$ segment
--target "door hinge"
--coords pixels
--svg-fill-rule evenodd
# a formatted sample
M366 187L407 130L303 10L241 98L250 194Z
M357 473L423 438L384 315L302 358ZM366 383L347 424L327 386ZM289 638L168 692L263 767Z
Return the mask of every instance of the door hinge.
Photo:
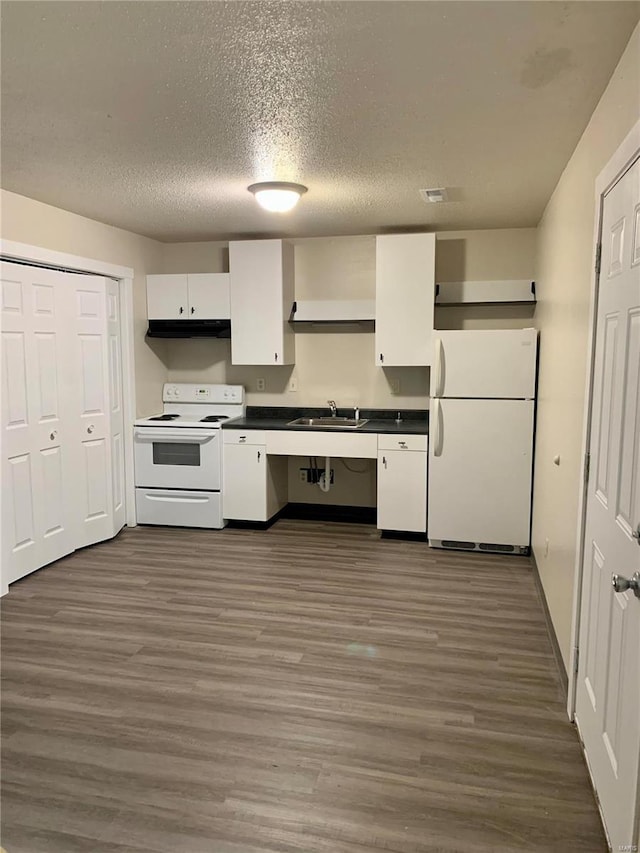
M574 675L577 676L579 667L579 648L574 646L573 663L573 667Z
M601 265L602 247L602 243L598 243L596 249L595 266L595 270L596 276L600 276Z
M584 469L584 479L586 484L588 484L589 475L590 471L590 452L585 452Z

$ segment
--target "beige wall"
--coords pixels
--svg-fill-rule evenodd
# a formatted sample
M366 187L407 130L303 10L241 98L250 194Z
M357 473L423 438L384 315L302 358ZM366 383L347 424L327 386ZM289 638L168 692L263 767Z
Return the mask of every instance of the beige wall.
M436 282L465 281L484 281L534 278L536 245L536 228L446 232L437 235ZM484 306L445 308L436 309L436 327L442 329L517 328L535 326L533 306L488 305Z
M533 523L533 547L549 607L566 666L570 659L572 603L577 530L584 398L587 364L588 322L594 227L595 180L640 115L640 25L636 30L548 204L539 227L537 261L538 304L535 321L541 332L540 366ZM553 456L560 455L560 466L553 465ZM545 557L545 539L549 541L549 554Z
M137 410L140 417L158 410L162 383L166 381L167 369L163 361L165 342L154 342L150 345L145 342L146 318L146 294L145 277L147 273L158 271L162 265L162 244L150 239L82 217L19 195L2 190L0 200L0 234L1 238L133 268L134 274L135 347L134 351L137 394Z
M238 383L245 386L249 405L325 406L328 399L335 399L340 406L396 408L428 408L429 372L427 368L380 368L375 365L373 330L321 326L312 331L296 331L296 362L294 367L237 367L230 364L230 342L211 340L178 340L168 342L169 381L198 381ZM373 299L375 295L375 238L370 236L295 239L296 293L298 299ZM502 230L452 232L437 234L436 281L512 279L532 277L535 265L536 229L506 229ZM328 494L299 480L299 468L309 460L291 459L289 466L289 496L291 501L345 505L376 506L376 468L373 460L347 460L352 472L339 460L333 460L336 481ZM438 309L435 322L440 328L517 327L532 325L532 309L503 307ZM210 242L165 245L163 272L187 272L224 271L229 268L226 244ZM297 379L298 392L288 392L287 386L292 375ZM265 378L265 392L256 391L257 378ZM400 381L400 393L392 391L393 381Z
M230 364L230 345L228 341L180 340L168 342L169 380L243 383L247 390L247 400L250 405L323 406L330 397L343 406L398 408L424 408L428 407L429 373L427 368L380 368L375 365L374 336L371 329L362 330L318 327L312 331L296 332L296 364L292 367L235 367ZM371 236L294 239L296 268L296 299L373 299L375 295L375 238ZM535 264L535 229L506 229L491 231L448 232L437 235L436 280L443 281L525 278L532 276ZM225 243L168 244L164 247L163 272L224 271L228 260ZM532 324L530 308L437 309L436 323L442 328L524 326ZM298 392L287 392L287 386L292 375L297 378ZM257 378L265 378L265 392L256 391ZM400 393L393 392L392 383L400 381Z
M379 368L375 366L373 332L333 327L328 332L323 328L296 333L296 363L294 367L232 367L229 341L206 340L146 341L146 275L151 273L224 271L229 267L227 242L163 244L6 191L1 191L1 234L3 238L134 268L135 354L138 414L142 416L160 409L163 381L201 381L238 383L247 387L249 404L319 406L333 397L343 406L406 408L427 408L429 371L425 368ZM374 236L296 239L296 296L301 299L374 298L375 289L375 237ZM455 232L438 234L436 278L441 281L530 277L534 264L535 229L508 230ZM506 308L486 309L438 309L435 321L444 328L472 325L529 325L527 313L509 317ZM291 375L298 379L298 392L286 391ZM257 378L266 379L266 392L256 392ZM401 390L396 394L392 386L399 381Z

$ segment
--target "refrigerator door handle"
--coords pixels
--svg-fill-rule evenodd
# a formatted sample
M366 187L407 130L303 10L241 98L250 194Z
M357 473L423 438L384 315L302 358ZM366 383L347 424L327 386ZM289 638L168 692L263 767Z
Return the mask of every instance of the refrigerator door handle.
M441 406L439 398L433 398L433 416L434 426L433 447L434 457L439 457L442 453L442 438L441 415Z
M434 388L433 397L441 397L443 393L443 381L444 377L443 372L443 345L441 337L437 337L435 340L435 359L434 382Z

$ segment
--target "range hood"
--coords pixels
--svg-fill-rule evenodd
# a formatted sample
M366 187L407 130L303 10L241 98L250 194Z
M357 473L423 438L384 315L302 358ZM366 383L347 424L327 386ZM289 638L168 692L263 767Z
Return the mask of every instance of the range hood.
M161 338L231 338L231 319L194 319L192 320L149 320L147 336Z

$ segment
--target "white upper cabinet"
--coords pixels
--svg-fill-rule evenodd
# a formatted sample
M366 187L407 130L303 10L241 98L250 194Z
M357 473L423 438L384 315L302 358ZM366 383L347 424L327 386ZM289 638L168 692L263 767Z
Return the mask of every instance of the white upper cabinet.
M294 336L289 320L294 298L294 246L279 239L229 242L229 253L231 304L231 347L233 364L248 365L280 365L293 364L295 360Z
M147 275L147 313L148 319L187 319L189 303L187 275L177 275Z
M230 319L230 286L228 273L206 273L204 274L188 274L189 314L190 319Z
M435 277L435 234L415 233L376 236L376 306L375 357L377 366L430 366L432 357L434 316Z
M228 319L230 315L229 273L207 273L205 274L172 274L147 276L147 301L148 319L153 320L185 319Z

